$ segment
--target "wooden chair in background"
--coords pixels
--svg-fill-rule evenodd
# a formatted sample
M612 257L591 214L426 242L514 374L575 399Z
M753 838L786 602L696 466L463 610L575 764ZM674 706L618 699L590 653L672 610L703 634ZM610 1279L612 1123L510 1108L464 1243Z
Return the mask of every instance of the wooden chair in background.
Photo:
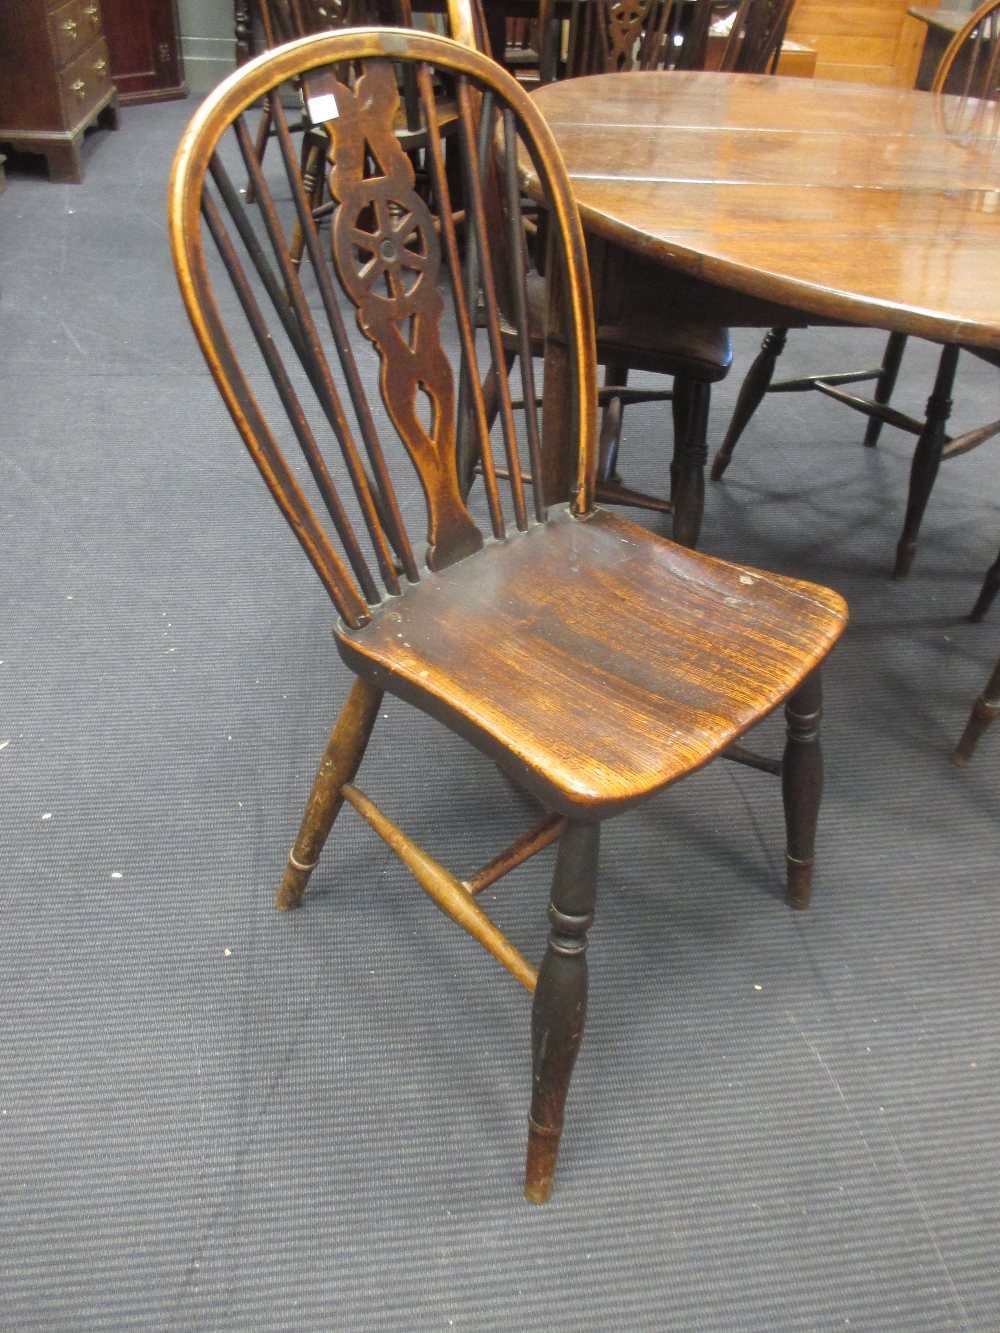
M592 236L588 242L597 321L597 355L605 373L600 396L603 409L597 478L598 496L603 503L622 504L673 513L673 537L687 546L697 545L704 503L704 474L711 387L727 375L732 355L728 329L708 320L674 315L676 292L661 266ZM672 0L577 0L568 23L567 60L561 62L556 0L541 0L537 38L542 54L542 82L552 77L634 70L704 68L708 56L710 24L720 10L714 0L679 5ZM617 470L625 405L671 401L674 433L669 499L652 496L623 485ZM772 68L794 0L739 0L730 32L713 56L720 69ZM450 32L457 39L490 55L487 27L480 0L448 0ZM543 283L540 273L529 279L529 309L535 350L540 347L544 328ZM670 389L634 388L627 381L634 370L665 375L674 381Z
M819 668L844 626L845 604L829 590L701 556L593 507L596 395L593 324L582 230L568 180L547 126L523 89L484 55L437 36L363 28L306 39L239 71L205 99L180 145L170 186L169 227L180 286L200 346L243 441L336 607L335 643L356 679L330 736L277 899L278 908L296 908L345 800L395 850L433 900L532 992L533 1076L525 1189L529 1199L542 1202L551 1190L566 1094L583 1027L587 988L586 937L594 913L599 826L720 755L780 774L788 833L787 882L791 906L808 902L821 782ZM423 710L484 753L545 808L542 822L482 871L461 882L423 850L354 783L385 690ZM570 502L548 507L521 485L521 468L540 469L549 411L534 408L518 153L532 160L550 222L549 261L565 295L566 394L550 410L573 426L575 479ZM548 946L538 972L480 909L475 894L558 837ZM291 78L326 109L332 240L320 242L279 92ZM506 234L527 408L516 430L493 272L495 239ZM415 75L438 211L416 192L413 166L395 134L403 72ZM454 449L463 412L479 435L484 477L483 532L461 495ZM436 105L443 88L458 107L458 131L449 145L459 156L467 203L461 243L452 217ZM789 730L783 761L769 762L739 746L742 733L784 701ZM282 172L266 179L253 147L247 114L263 96L270 105ZM483 383L492 374L498 385L507 487L501 486L487 427ZM287 242L297 221L312 263L297 272ZM428 533L422 558L408 536L414 521ZM246 209L239 188L253 181L258 207ZM482 308L486 326L477 333L469 312Z
M559 68L560 44L543 36L542 80L616 71L666 69L761 73L774 71L795 0L735 0L731 5L710 0L579 0L572 5L567 34L565 66ZM540 0L540 30L548 32L556 16L556 0ZM712 33L721 23L723 30L717 38Z
M965 454L1000 433L1000 419L951 438L946 434L960 349L953 344L942 348L936 377L923 420L908 415L890 406L907 340L905 333L890 333L880 366L856 371L803 377L774 383L773 374L787 338L788 328L773 328L766 334L762 349L744 380L727 433L712 465L711 478L719 482L730 464L737 443L766 393L816 390L864 414L869 419L863 445L874 448L885 423L919 437L911 468L907 506L902 533L897 546L893 578L902 579L909 573L916 551L920 527L941 462ZM943 53L931 90L955 95L955 100L942 104L942 113L957 142L966 137L971 141L985 129L993 139L1000 125L996 103L1000 74L1000 0L988 0L971 15ZM847 386L875 379L875 387L870 398L848 391ZM1000 353L980 348L967 349L993 365L1000 366Z
M260 16L268 48L324 32L376 22L407 28L414 27L411 0L258 0ZM303 177L317 222L330 215L333 206L324 200L325 186L322 176L322 165L326 155L327 137L324 126L312 116L308 99L304 98L301 128L305 133L302 147ZM421 118L419 101L411 71L405 71L395 130L401 148L418 161L427 147L427 129ZM257 131L256 152L261 162L273 130L270 109L266 106ZM438 107L438 126L447 135L454 130L457 118L455 107L441 103ZM300 229L296 229L291 245L293 262L297 268L304 255L304 240ZM248 202L254 202L253 183L248 188Z

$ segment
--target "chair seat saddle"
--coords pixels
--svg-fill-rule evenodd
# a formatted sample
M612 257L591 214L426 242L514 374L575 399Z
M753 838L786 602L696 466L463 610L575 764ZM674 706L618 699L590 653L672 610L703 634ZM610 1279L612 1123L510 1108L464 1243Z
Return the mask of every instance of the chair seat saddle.
M846 623L846 606L837 594L819 586L703 557L602 510L579 520L562 511L543 525L489 546L478 558L452 566L376 612L371 624L358 631L337 628L338 649L354 672L438 718L486 753L548 806L577 820L595 820L622 811L711 759L775 707L827 653Z

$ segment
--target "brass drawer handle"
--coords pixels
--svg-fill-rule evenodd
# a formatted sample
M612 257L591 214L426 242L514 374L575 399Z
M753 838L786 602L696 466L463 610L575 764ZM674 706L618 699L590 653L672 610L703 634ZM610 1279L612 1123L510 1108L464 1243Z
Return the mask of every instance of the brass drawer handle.
M68 20L60 25L62 30L70 35L75 40L77 33L77 22L74 20Z
M98 10L95 5L91 5L83 9L84 14L91 19L96 20L98 16Z
M103 75L107 68L107 62L102 58L95 63L93 67L95 71L98 75Z
M85 92L86 86L83 80L78 79L70 86L72 91L77 94L78 98L83 99Z

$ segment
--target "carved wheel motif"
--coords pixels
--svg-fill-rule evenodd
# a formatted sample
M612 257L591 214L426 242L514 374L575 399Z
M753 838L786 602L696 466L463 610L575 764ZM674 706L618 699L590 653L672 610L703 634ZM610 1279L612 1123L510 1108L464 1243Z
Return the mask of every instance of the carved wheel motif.
M434 284L437 278L438 258L430 213L416 193L407 191L404 198L394 197L392 190L379 188L373 180L367 199L352 198L350 214L343 208L338 211L334 240L338 269L352 299L359 303L369 299L376 299L390 306L389 316L397 321L414 314L421 303L419 289L421 277L426 274L428 284Z

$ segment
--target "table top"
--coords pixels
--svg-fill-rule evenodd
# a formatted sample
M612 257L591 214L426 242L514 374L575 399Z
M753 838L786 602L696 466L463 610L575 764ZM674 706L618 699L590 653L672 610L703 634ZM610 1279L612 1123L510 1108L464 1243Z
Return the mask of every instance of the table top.
M1000 112L990 104L982 124L958 136L950 127L960 119L958 99L895 89L767 76L667 72L600 75L545 85L534 94L563 154L587 228L687 274L739 294L786 305L807 315L918 334L939 340L1000 349Z

